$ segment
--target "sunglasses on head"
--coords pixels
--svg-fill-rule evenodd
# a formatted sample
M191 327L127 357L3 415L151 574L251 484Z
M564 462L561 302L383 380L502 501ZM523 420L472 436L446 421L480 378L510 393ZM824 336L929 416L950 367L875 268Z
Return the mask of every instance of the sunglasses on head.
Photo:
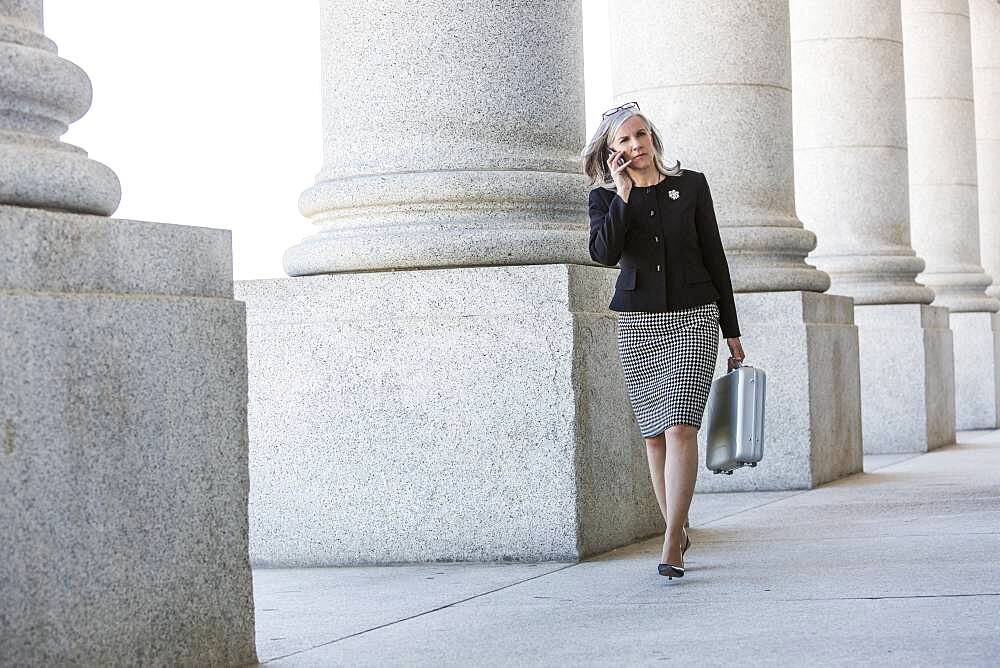
M634 108L639 111L639 106L637 102L633 101L611 109L607 111L602 114L602 118L606 118L619 112L623 110Z

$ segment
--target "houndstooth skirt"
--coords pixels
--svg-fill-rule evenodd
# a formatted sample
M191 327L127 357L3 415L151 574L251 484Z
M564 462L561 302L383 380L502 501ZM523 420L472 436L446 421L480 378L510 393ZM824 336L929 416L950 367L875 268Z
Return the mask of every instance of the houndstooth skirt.
M618 320L618 347L625 378L627 392L642 435L646 438L657 436L673 425L684 424L700 427L714 373L720 337L718 306L714 303L687 309L668 312L620 312Z

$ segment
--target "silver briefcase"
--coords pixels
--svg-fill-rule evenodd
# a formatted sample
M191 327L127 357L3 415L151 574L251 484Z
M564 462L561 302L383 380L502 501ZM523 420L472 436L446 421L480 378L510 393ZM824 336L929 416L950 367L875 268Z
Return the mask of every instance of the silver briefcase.
M749 366L738 366L737 368L718 378L712 383L706 411L706 467L714 473L732 474L734 469L744 466L754 467L763 457L763 437L766 376L765 371Z

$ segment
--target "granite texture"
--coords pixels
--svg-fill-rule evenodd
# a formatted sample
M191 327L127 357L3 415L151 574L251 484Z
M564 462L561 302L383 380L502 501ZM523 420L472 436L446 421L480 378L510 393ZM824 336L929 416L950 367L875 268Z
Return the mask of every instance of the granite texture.
M251 460L250 553L256 566L302 566L430 561L574 560L662 531L662 522L650 487L642 443L628 404L616 351L615 316L606 307L616 273L613 269L556 265L345 274L236 283L236 295L247 303L250 388L249 411Z
M909 159L910 213L913 248L926 262L926 269L917 279L935 290L935 306L946 306L953 312L997 312L1000 302L984 293L991 280L980 264L976 152L970 30L967 0L901 0Z
M251 579L247 554L247 504L248 487L245 406L246 388L243 307L231 299L121 295L4 292L0 292L0 396L3 446L0 450L0 489L4 489L0 525L0 665L239 665L255 662Z
M682 165L705 173L711 188L724 244L728 252L734 287L738 292L791 291L804 290L821 292L829 288L830 278L803 260L816 247L816 237L796 218L793 181L792 108L788 0L694 3L681 0L620 0L610 4L613 93L617 104L636 99L661 134L668 163L678 158Z
M20 0L0 5L0 94L4 109L0 117L0 203L110 216L118 206L121 196L120 184L116 175L106 166L90 159L82 149L59 141L70 123L82 117L90 106L92 93L89 77L76 65L58 56L55 45L42 34L42 0Z
M579 151L585 140L581 0L518 0L501 4L418 0L360 4L346 0L322 0L321 10L324 164L313 185L300 198L300 208L320 229L284 254L285 271L291 275L368 270L457 266L563 263L592 263L586 251L586 180L580 172Z
M935 293L914 281L925 265L910 246L907 177L906 116L899 0L791 0L790 8L795 166L795 198L797 214L817 233L817 247L808 260L831 276L831 292L851 296L856 304L931 303Z
M0 16L4 17L4 21L11 24L38 32L42 32L43 26L42 0L0 0Z
M983 267L993 280L986 293L1000 299L1000 4L992 0L969 0L974 89L980 236Z
M177 296L232 297L231 231L226 230L162 224L85 215L58 213L35 209L0 205L0 238L3 250L3 261L0 265L0 291L17 291L172 295Z
M995 429L1000 423L1000 367L997 362L1000 358L1000 315L988 313L953 313L951 315L951 327L954 334L956 417L956 428L965 430L976 429Z
M248 556L248 512L246 331L244 306L232 299L230 232L107 219L117 206L121 189L113 172L57 138L90 107L91 88L86 73L57 55L55 45L42 34L42 0L0 0L0 275L0 488L5 494L0 517L0 665L160 666L241 665L256 663L251 575Z
M865 454L883 454L907 452L923 452L955 442L955 388L953 338L949 323L949 312L946 308L915 304L865 305L855 307L855 319L858 329L860 353L862 423Z
M741 468L732 475L714 475L701 466L696 489L700 492L805 489L858 472L862 469L862 437L858 331L854 324L852 301L846 297L806 292L736 294L736 304L740 319L747 364L765 370L767 377L764 434L764 458L756 468ZM717 375L722 372L728 353L723 345L717 365ZM703 430L699 435L700 461L704 462L705 434Z

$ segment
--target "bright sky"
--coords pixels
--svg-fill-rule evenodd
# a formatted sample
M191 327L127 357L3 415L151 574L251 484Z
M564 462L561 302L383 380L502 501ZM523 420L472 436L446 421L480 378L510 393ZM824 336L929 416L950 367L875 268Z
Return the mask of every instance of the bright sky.
M298 212L298 195L312 184L322 164L318 0L291 0L278 4L256 0L161 0L157 2L126 0L45 0L46 35L55 41L62 56L84 68L94 85L94 100L90 111L62 137L113 169L122 181L123 199L114 217L233 230L235 278L244 279L284 276L280 258L285 249L313 233L313 226ZM584 14L588 135L602 112L611 105L609 50L606 34L607 0L583 0Z

